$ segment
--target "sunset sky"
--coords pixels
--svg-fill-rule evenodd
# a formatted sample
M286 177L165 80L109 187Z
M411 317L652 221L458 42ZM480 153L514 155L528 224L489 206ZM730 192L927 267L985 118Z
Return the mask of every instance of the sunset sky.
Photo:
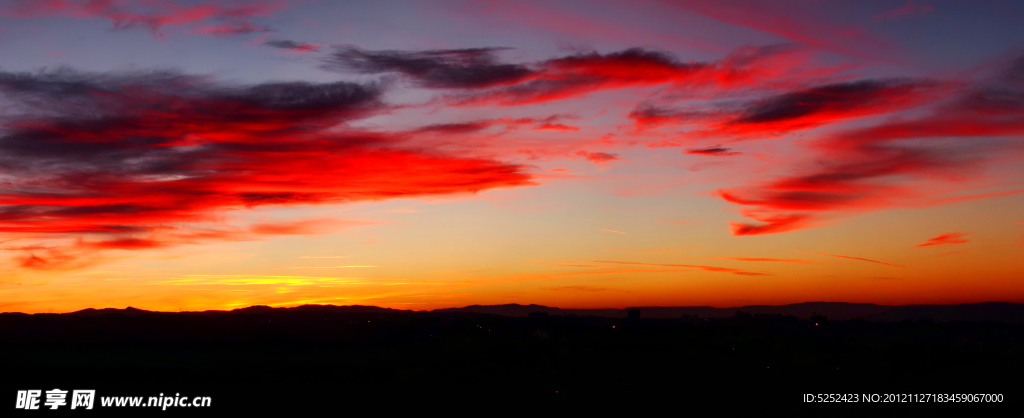
M59 312L108 307L172 311L311 304L366 305L418 310L479 304L532 303L569 308L708 305L719 307L823 301L901 304L1024 300L1024 1L853 1L370 1L0 0L0 311Z

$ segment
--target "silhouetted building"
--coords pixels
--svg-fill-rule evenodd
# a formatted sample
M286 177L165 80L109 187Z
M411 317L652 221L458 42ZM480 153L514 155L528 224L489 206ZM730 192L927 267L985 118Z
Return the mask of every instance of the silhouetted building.
M632 309L628 311L628 316L626 317L630 320L639 320L640 318L640 310L636 309Z

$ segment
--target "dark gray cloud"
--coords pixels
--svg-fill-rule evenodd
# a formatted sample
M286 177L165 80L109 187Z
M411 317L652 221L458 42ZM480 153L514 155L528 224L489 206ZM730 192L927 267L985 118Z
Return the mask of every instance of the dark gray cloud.
M715 146L699 148L690 148L685 151L686 154L697 155L724 156L729 156L741 154L742 153L734 151L730 148L724 147L717 145Z
M777 122L796 119L827 111L841 113L870 107L874 105L887 105L890 101L910 94L914 91L936 86L935 82L900 79L885 79L883 80L864 80L824 85L796 92L788 93L752 103L740 116L731 122L737 124L752 124Z
M506 48L480 48L418 51L372 51L349 47L340 47L326 59L322 68L339 71L351 71L367 74L399 73L411 78L423 87L434 88L483 88L520 82L535 73L525 65L498 63L494 53Z
M302 52L313 52L319 50L319 45L299 42L290 40L279 39L264 41L264 45L280 49Z

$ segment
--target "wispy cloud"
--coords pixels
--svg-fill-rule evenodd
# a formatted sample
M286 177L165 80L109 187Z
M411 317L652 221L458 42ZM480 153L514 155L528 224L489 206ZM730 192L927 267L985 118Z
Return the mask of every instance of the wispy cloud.
M560 292L600 292L609 290L609 289L597 287L589 286L561 286L559 287L553 287L545 288L545 290L555 291Z
M324 60L324 68L329 70L350 71L367 74L397 73L415 81L418 85L428 88L483 88L513 84L532 78L536 72L522 64L507 64L499 62L495 54L508 48L478 48L418 51L369 51L350 46L338 47L335 52Z
M968 234L966 233L953 232L955 233L947 233L928 239L927 242L915 246L918 247L923 247L956 244L961 244L969 242L969 240L962 238Z
M576 155L583 157L587 160L596 163L600 164L622 159L618 155L609 153L601 152L595 152L579 151Z
M641 254L666 254L682 252L693 248L697 248L697 246L674 246L672 247L649 248L643 249L604 249L601 251Z
M691 268L714 272L723 272L741 275L771 275L767 273L751 272L739 269L711 266L699 265L677 264L668 264L648 263L634 262L612 261L590 261L588 262L595 263L630 265L661 267Z
M833 123L846 122L856 118L887 113L924 104L944 91L942 83L929 80L892 79L867 79L825 84L750 100L738 106L733 105L727 108L717 108L713 103L709 109L693 110L678 110L671 108L642 105L629 114L643 129L668 124L697 126L680 136L685 140L695 140L705 138L728 138L734 140L774 138L792 132L810 129ZM736 155L730 149L718 146L703 148L691 148L686 153L723 156ZM682 141L668 141L660 146L678 146Z
M877 52L892 52L888 44L859 31L851 33L847 30L840 30L838 25L825 16L809 13L806 9L802 10L795 3L793 7L781 7L777 4L769 4L753 0L741 0L726 2L711 2L699 0L674 0L665 2L720 21L784 37L796 42L852 57L887 62L894 62Z
M731 257L715 257L715 259L738 261L761 262L773 262L796 263L803 263L805 264L814 262L808 260L790 259L764 258L753 258Z
M742 153L734 151L730 148L720 146L719 144L715 146L700 148L693 148L687 149L684 153L692 155L724 156L730 156L739 155Z
M398 209L393 209L376 211L368 212L369 213L404 213L408 214L417 213L422 213L422 210L414 209L400 208Z
M80 19L105 19L110 21L113 30L126 30L134 28L145 28L155 37L160 38L166 36L162 29L170 27L187 27L189 33L221 37L235 36L255 32L264 32L270 30L265 26L252 23L253 18L264 17L287 6L285 1L260 1L234 4L227 6L216 4L179 5L174 1L157 1L134 2L119 0L16 0L0 8L0 16L15 18L69 17Z
M260 223L249 226L250 231L257 234L274 235L304 235L323 234L336 231L341 228L361 224L366 224L366 222L357 222L327 218L318 218L316 219L306 219L291 221L287 221L268 223Z
M797 250L799 252L811 254L841 258L853 260L865 261L884 265L888 266L905 268L905 266L901 265L892 264L874 260L862 258L845 256L841 255L837 255L814 252L805 251L801 251Z
M873 17L877 20L882 20L898 18L913 15L919 15L934 12L934 9L930 5L922 6L914 4L913 0L908 0L906 4L902 7L877 14Z
M262 44L265 45L295 53L303 53L316 52L320 49L320 44L313 44L281 39L275 39L273 40L268 40Z

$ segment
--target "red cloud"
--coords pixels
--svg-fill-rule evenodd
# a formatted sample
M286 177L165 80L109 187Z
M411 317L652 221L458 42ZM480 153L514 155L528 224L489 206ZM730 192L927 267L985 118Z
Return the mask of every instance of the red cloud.
M931 204L1015 193L1020 191L1002 191L949 198L936 197L945 193L959 193L971 190L965 181L974 179L982 162L998 159L1016 160L1020 158L1020 148L1002 137L1012 138L1024 134L1024 57L997 77L965 88L948 103L934 108L931 114L910 120L893 119L875 126L847 131L811 143L821 157L801 172L756 185L720 191L720 196L728 201L753 208L744 213L767 225L733 224L734 235L744 235L790 231L812 225L814 220L842 213L854 213L891 207Z
M292 206L458 193L533 184L522 166L420 149L413 138L335 128L338 124L382 110L377 86L346 83L272 83L249 86L227 86L176 73L92 74L64 70L33 74L0 73L0 93L21 109L5 119L6 130L0 136L0 166L4 166L6 186L0 192L0 232L51 235L57 238L90 234L104 239L81 241L70 249L52 251L47 261L33 253L22 265L33 267L73 264L75 251L150 248L207 239L229 239L240 231L181 228L182 224L214 221L218 213L261 206ZM303 221L287 225L254 225L251 234L301 234L314 232L319 226ZM60 87L74 84L73 91Z
M29 255L23 258L20 263L20 266L24 268L30 268L41 269L48 265L48 261L39 257L38 257L33 254L29 254Z
M335 231L340 227L347 226L356 225L357 223L349 221L341 221L333 219L305 219L304 220L268 223L261 223L250 226L249 228L252 233L263 235L307 235L322 234Z
M212 227L195 224L185 224L180 226L158 225L118 232L65 234L61 233L38 233L22 236L28 240L48 240L53 246L31 245L0 247L0 250L23 252L17 259L20 266L33 269L65 271L90 266L102 261L104 252L115 250L133 251L166 248L188 244L197 244L212 241L258 241L273 235L310 235L332 233L347 227L370 224L368 222L322 218L279 222L257 223L244 228L222 225Z
M137 238L118 238L114 239L91 242L79 241L79 247L98 249L131 249L129 250L142 249L159 248L167 245L169 243L151 239Z
M239 3L227 7L214 4L206 4L182 6L170 1L152 2L128 2L113 0L91 0L85 1L63 0L22 0L0 10L0 16L23 18L31 18L61 16L83 19L102 18L109 20L114 30L123 30L138 27L146 28L156 37L162 37L161 29L170 26L181 26L204 22L219 22L215 25L205 25L192 28L191 33L224 37L259 31L268 31L266 27L256 25L247 20L253 17L268 15L275 10L283 7L285 3L280 1L272 2Z
M735 222L729 222L733 235L739 236L750 235L758 235L785 232L804 228L809 224L810 216L805 214L786 214L769 216L747 213L745 215L763 223L764 224L754 224ZM728 194L722 193L722 197L737 204Z
M940 245L957 244L966 243L970 241L962 238L968 234L966 233L946 233L929 239L925 243L917 245L916 247L924 247Z
M992 79L969 87L950 104L940 107L929 116L907 121L898 120L872 127L848 132L829 145L835 147L842 147L844 143L850 143L849 147L863 146L875 142L881 143L913 138L1018 136L1024 134L1024 69L1024 57L1020 57L1009 64L1008 68Z
M326 59L323 68L338 71L352 71L367 74L398 73L422 87L461 90L446 97L447 104L459 106L490 104L505 106L526 105L583 96L597 91L629 87L670 86L676 89L704 89L711 88L730 89L755 86L767 79L794 79L832 70L823 70L805 64L793 48L781 45L755 48L741 48L717 62L681 62L669 53L636 48L605 54L595 52L572 55L529 64L510 64L500 62L495 55L502 48L481 48L450 50L408 51L366 51L351 47L340 48Z
M678 62L668 54L635 48L615 53L606 54L590 53L554 59L542 63L532 75L515 84L491 91L451 97L454 103L462 105L489 103L504 105L525 105L580 96L603 89L659 85L683 81L701 70L705 64L692 64Z
M312 44L304 43L290 50L297 53L315 52L319 50L319 44Z
M522 127L529 127L534 130L578 131L579 127L567 125L557 122L566 119L576 119L574 115L554 115L544 118L536 118L530 117L489 119L458 123L450 123L430 125L415 129L412 133L435 133L446 134L475 133L496 126L512 130Z
M628 115L636 121L639 128L646 129L666 124L698 124L701 126L684 134L684 138L697 139L708 137L723 137L733 139L754 139L776 137L795 131L813 128L828 124L866 116L888 113L905 108L916 106L936 97L943 89L941 84L929 81L896 80L863 80L822 85L750 101L737 110L713 109L708 110L676 109L646 105L636 109ZM676 146L680 141L667 141L659 146Z
M620 160L620 158L615 154L606 153L602 152L594 152L580 151L576 154L583 157L589 161L596 163L605 163L611 161Z
M790 231L810 226L821 214L839 212L854 212L907 204L925 196L899 184L908 177L927 180L932 173L940 173L942 170L965 165L953 151L944 152L920 149L873 146L861 149L829 153L831 160L823 161L820 168L805 174L786 177L759 186L719 191L721 197L729 202L756 208L743 214L767 225L732 223L734 235L749 235Z
M568 131L573 131L571 132L579 131L579 127L575 126L568 125L560 123L542 123L533 129L540 130L545 130Z

